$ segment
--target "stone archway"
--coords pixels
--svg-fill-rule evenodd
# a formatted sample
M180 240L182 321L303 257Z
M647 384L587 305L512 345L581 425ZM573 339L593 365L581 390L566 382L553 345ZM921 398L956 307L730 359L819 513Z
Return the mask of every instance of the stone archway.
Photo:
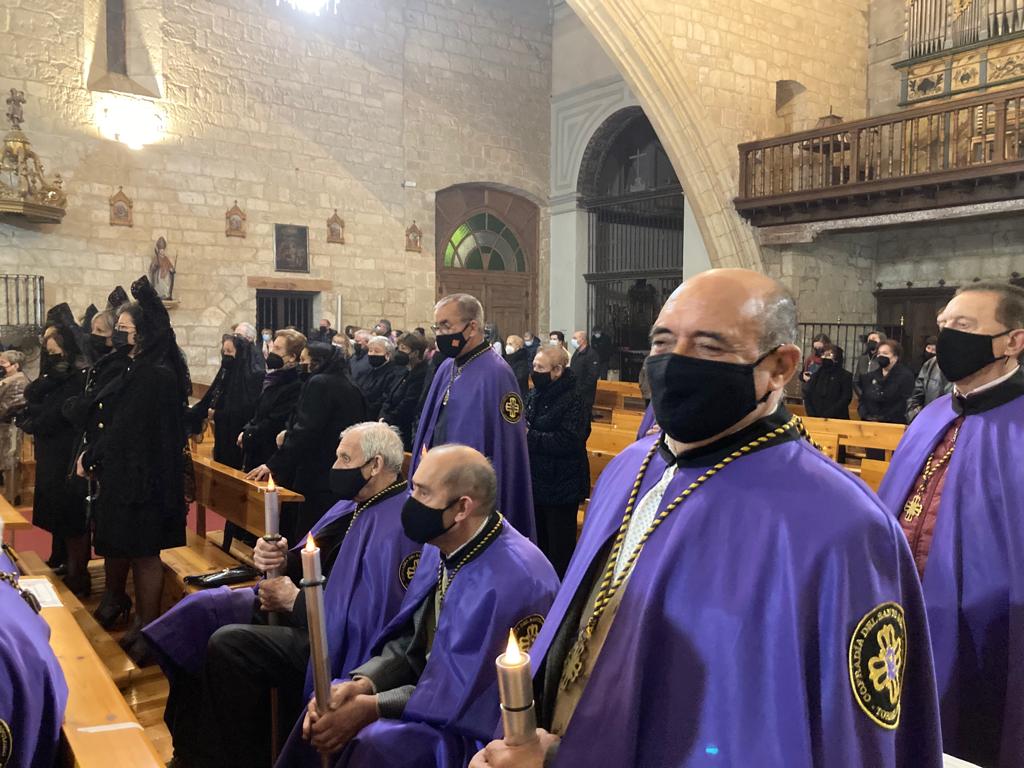
M751 230L732 208L738 177L736 147L723 142L722 131L708 118L707 107L697 95L693 73L686 71L671 57L679 54L658 28L659 22L674 23L659 18L659 14L644 7L654 5L636 0L567 0L568 4L600 43L638 97L670 156L693 208L714 267L738 266L764 271L761 255Z

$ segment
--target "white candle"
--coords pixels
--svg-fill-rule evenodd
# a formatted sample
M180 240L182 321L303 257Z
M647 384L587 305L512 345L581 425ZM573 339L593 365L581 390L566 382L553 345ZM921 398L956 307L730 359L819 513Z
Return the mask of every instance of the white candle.
M320 557L320 549L316 545L313 536L309 535L305 546L301 551L301 556L303 575L303 579L308 585L319 584L322 578L321 562Z
M280 509L280 500L278 491L271 475L268 483L265 495L265 537L272 537L279 534Z
M510 630L508 643L505 653L497 657L496 663L505 742L511 746L518 746L530 743L536 739L536 724L534 708L531 662L529 654L521 651L514 632Z

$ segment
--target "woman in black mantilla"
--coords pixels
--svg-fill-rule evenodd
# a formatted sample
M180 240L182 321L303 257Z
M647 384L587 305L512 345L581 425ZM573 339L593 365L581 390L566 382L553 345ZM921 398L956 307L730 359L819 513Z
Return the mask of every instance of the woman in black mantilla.
M127 615L132 604L125 591L129 566L133 574L136 600L136 616L133 628L120 642L138 663L150 656L139 629L159 615L163 576L159 551L185 544L184 450L186 441L185 411L191 387L187 365L177 346L167 311L144 276L131 286L135 301L119 308L113 338L116 349L123 350L129 359L121 375L98 392L92 408L98 412L99 438L90 444L79 458L78 473L93 477L99 485L95 506L95 551L105 557L106 591L97 616L112 623L121 615Z
M18 418L18 426L33 437L36 462L36 472L33 505L33 524L52 533L56 547L58 541L63 541L67 570L65 580L69 588L80 597L89 596L90 582L87 566L90 554L85 504L86 483L72 472L78 433L74 424L64 416L65 403L83 392L87 366L71 327L62 323L49 326L45 331L41 376L26 387L25 394L27 405Z
M266 372L265 362L262 355L252 342L241 336L228 334L223 337L221 367L203 398L189 410L190 430L192 434L201 434L205 420L212 419L214 439L213 460L237 469L242 469L242 451L237 442L237 438L242 429L254 412Z

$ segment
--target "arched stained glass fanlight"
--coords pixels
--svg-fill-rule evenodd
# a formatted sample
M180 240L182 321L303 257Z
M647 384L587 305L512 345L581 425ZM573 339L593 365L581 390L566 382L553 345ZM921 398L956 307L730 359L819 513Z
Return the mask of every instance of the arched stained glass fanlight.
M517 239L511 230L495 215L488 213L481 213L472 217L456 229L445 248L444 267L493 271L526 272L525 256Z

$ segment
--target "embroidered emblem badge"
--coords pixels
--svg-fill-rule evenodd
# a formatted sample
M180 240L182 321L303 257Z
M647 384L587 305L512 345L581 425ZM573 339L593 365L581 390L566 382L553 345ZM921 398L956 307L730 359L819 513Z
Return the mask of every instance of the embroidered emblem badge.
M513 630L522 652L529 652L543 627L544 617L538 614L533 614L521 620L514 626Z
M407 590L415 574L421 556L421 552L416 552L406 557L401 563L399 567L399 579L403 589Z
M900 720L902 687L907 656L907 642L904 613L899 603L887 602L876 607L863 617L852 634L849 649L849 670L853 694L860 707L871 720L881 727L892 730L897 728Z
M501 415L507 422L515 424L519 422L522 417L524 406L522 399L518 393L511 392L506 394L502 399L500 410Z

